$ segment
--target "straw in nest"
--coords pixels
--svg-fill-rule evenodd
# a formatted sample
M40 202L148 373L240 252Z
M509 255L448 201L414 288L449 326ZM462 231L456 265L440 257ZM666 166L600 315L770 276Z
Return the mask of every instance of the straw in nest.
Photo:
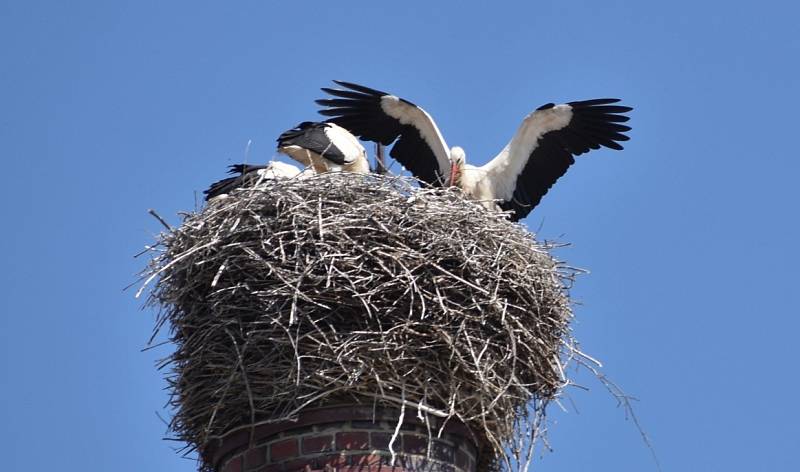
M418 189L408 179L370 175L325 174L302 180L263 181L186 216L180 227L162 235L147 276L156 282L149 301L160 308L159 327L168 324L176 351L166 360L175 415L171 425L177 437L198 448L242 425L290 419L308 406L337 401L365 401L411 409L423 417L457 418L467 424L488 452L484 467L523 468L529 460L545 407L566 383L562 365L571 344L569 325L572 316L567 291L573 273L549 255L548 246L538 243L523 227L464 198L457 189Z

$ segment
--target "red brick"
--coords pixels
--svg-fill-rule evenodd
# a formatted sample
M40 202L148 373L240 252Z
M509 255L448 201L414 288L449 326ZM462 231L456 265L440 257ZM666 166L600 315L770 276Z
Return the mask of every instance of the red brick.
M318 436L306 437L302 439L302 454L306 454L324 452L333 450L334 442L334 435L324 435L322 436Z
M244 461L245 469L248 470L262 465L266 463L266 459L267 454L266 447L259 447L250 450L246 452Z
M257 444L261 444L283 432L313 425L329 425L334 428L342 428L341 423L350 422L359 426L372 424L373 419L378 422L386 422L395 426L398 416L397 411L383 408L374 409L370 406L358 405L324 407L307 410L300 414L297 421L290 421L279 423L272 423L258 426L253 430L249 428L237 430L221 440L215 440L208 443L202 452L203 458L206 463L217 465L225 458L245 449L252 441ZM468 428L458 420L449 420L445 428L445 433L459 436L463 441L471 443L474 439ZM414 428L419 428L416 419L412 418L403 425L404 432Z
M350 465L357 466L379 466L383 464L388 464L392 459L380 455L374 454L358 454L356 455L352 455L348 457L348 461Z
M288 461L283 463L283 472L297 472L310 471L315 465L312 458L302 458Z
M213 463L217 465L222 458L231 454L238 449L238 450L242 450L246 449L249 441L249 431L245 430L234 433L227 436L221 441L213 441L207 448L206 454L210 455Z
M333 454L322 457L315 458L315 465L317 469L329 469L327 468L337 469L347 464L347 459L345 455L341 454Z
M242 472L242 457L238 456L229 461L223 468L223 472Z
M340 450L365 450L369 448L369 433L365 432L342 432L336 434L336 448Z
M293 458L298 455L298 443L297 438L290 438L272 444L270 447L270 462L272 463L279 462L283 460Z

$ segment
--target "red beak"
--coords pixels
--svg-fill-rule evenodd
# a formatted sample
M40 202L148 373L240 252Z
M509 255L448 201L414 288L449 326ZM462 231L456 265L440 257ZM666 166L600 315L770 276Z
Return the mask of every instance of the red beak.
M454 161L452 161L451 164L450 175L449 179L448 186L454 186L456 181L458 170L459 172L458 164Z

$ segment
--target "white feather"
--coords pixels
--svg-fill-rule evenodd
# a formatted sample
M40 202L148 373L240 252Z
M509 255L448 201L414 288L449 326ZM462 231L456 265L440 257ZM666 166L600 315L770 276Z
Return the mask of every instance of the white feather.
M344 154L344 165L336 164L314 152L308 149L296 145L280 146L278 150L306 166L311 167L317 172L336 172L343 171L357 173L366 173L370 172L366 151L355 136L348 131L333 123L326 123L323 131L328 141L328 147L335 146Z
M356 137L346 130L333 123L327 123L324 132L332 144L342 151L344 158L346 164L351 164L357 160L362 158L366 159L366 150L360 143Z
M534 111L525 118L511 140L498 155L480 169L483 174L478 191L482 193L491 193L491 197L483 194L483 198L511 200L516 186L517 178L523 170L532 152L536 149L539 140L545 133L558 130L567 126L572 118L572 106L561 104L548 109Z
M450 156L449 149L442 135L431 116L427 112L421 108L404 101L393 95L386 95L381 98L381 107L386 114L393 118L399 120L401 124L410 125L419 130L423 139L433 152L437 160L440 172L446 179L450 179Z
M259 169L258 174L266 179L295 178L294 177L302 178L306 176L304 171L293 165L277 161L273 161L264 169Z

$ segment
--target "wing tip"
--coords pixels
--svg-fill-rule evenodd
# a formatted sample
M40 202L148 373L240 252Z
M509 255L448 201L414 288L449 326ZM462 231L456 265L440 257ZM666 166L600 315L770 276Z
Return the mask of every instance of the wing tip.
M335 80L334 78L333 82L340 86L353 91L364 94L368 95L377 96L383 96L388 93L375 89L351 82L340 80Z

